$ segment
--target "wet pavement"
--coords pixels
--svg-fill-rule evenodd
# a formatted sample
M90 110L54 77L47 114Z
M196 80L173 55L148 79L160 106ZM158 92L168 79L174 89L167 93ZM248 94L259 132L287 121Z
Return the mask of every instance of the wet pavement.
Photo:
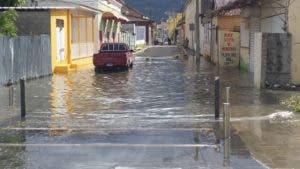
M253 88L247 74L240 73L235 69L221 71L222 84L232 86L231 101L232 130L230 163L224 160L223 122L214 120L214 100L213 81L217 68L202 59L200 65L196 64L194 56L183 57L180 49L176 47L154 47L149 49L136 58L135 66L127 72L114 71L101 73L95 73L92 67L87 67L66 75L56 75L26 82L26 95L27 113L26 120L21 122L18 117L19 108L19 88L14 86L14 106L8 107L8 88L0 88L0 151L0 168L56 168L61 169L76 168L143 169L178 169L227 168L248 169L252 168L296 168L300 165L297 159L300 159L300 147L298 146L300 135L297 124L298 114L282 113L285 109L278 104L281 99L294 93L266 91L258 91Z

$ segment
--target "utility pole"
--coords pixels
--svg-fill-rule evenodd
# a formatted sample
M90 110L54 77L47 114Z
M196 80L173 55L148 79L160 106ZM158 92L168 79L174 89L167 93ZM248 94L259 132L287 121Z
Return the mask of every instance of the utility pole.
M200 25L199 18L200 12L199 14L200 8L199 0L196 0L196 8L195 21L196 27L195 25L196 33L196 57L197 61L200 61Z

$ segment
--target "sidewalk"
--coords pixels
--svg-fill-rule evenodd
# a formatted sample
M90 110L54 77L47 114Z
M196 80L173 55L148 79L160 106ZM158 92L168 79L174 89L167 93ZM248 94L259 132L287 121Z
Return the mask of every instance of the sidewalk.
M195 51L191 49L183 47L184 46L179 46L183 51L185 55L190 56L194 56L195 55Z
M293 95L300 95L300 92L290 91L267 90L269 89L258 90L254 86L250 73L246 72L240 72L238 68L220 68L220 74L218 75L217 66L214 66L201 57L201 65L206 64L214 67L214 76L220 76L222 86L221 91L222 99L221 103L224 102L225 90L226 85L231 87L230 99L231 123L233 128L246 145L252 155L267 166L271 168L299 168L300 164L300 114L298 113L291 112L284 106L280 105L280 101ZM193 56L194 52L191 50L184 50L187 55Z

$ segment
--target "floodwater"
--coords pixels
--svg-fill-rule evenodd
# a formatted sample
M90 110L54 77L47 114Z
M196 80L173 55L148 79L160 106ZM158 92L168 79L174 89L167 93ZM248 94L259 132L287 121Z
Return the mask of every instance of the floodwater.
M184 58L177 47L154 47L137 57L134 67L127 72L115 71L100 73L95 73L92 67L87 67L66 75L56 75L26 82L26 101L27 111L26 118L23 122L18 118L19 106L19 91L18 86L14 86L14 105L9 107L8 94L8 88L0 88L0 122L1 126L0 135L0 168L79 168L147 169L162 168L168 169L229 168L251 168L286 167L297 168L299 163L300 148L297 144L300 140L300 134L297 125L298 114L288 112L278 104L281 99L294 93L255 90L250 84L249 76L234 69L220 71L223 87L227 85L231 86L231 119L232 123L230 151L230 162L224 160L224 143L222 119L218 121L214 120L214 88L213 83L214 77L217 73L215 67L203 60L200 65L196 64L194 57ZM224 96L222 89L222 101Z

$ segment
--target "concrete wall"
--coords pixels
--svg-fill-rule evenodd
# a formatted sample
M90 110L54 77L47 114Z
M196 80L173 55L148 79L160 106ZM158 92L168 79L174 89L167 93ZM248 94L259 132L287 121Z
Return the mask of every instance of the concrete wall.
M218 37L218 55L219 58L217 63L221 66L228 67L232 67L237 66L239 65L240 53L240 33L236 32L228 31L219 31L218 34L219 34Z
M255 56L254 43L254 34L258 32L260 32L261 27L260 24L260 14L261 12L259 8L244 8L246 9L242 9L241 14L241 51L240 50L241 55L240 66L244 69L251 72L252 73L254 73L254 60Z
M17 21L18 35L22 36L25 35L37 35L46 34L50 35L50 11L46 10L41 10L43 11L18 11L19 16Z
M203 45L202 49L201 51L202 55L209 57L211 52L211 29L210 31L211 24L209 23L205 23L203 27L203 31L201 31L201 35L200 36L202 37L201 42Z
M245 67L253 73L255 72L254 65L255 65L255 61L254 38L254 34L258 32L269 33L284 33L286 16L285 8L287 1L285 0L276 0L276 2L273 0L264 0L261 7L255 8L246 8L242 10L241 15L242 20L241 21L241 62L243 65Z
M249 70L249 56L250 52L249 35L250 35L249 30L249 22L247 18L241 18L241 27L240 36L241 40L240 51L240 67L244 70Z
M266 57L266 81L271 82L284 84L290 82L290 76L291 54L291 36L288 34L263 34L263 51L265 50L268 52L262 57Z
M263 51L262 42L262 33L258 32L260 33L255 33L254 39L255 43L255 46L254 46L256 58L254 61L255 61L254 66L254 84L258 89L266 87L265 86L265 71L261 70L263 69L262 65L265 65L265 60L262 55Z
M254 71L255 69L254 75L254 79L255 85L259 88L265 87L265 81L272 85L275 84L285 84L290 82L291 78L290 70L291 66L291 35L283 33L284 34L262 33L255 33L255 47L254 45L255 52Z
M189 41L189 48L191 49L195 49L196 38L195 35L195 30L191 31L189 28L190 23L191 24L194 24L194 28L196 28L195 23L196 4L196 0L191 0L187 5L184 11L185 19L185 28L186 32L185 35L186 37Z
M205 32L205 28L201 23L200 28L200 51L201 55L204 55L204 46L205 36L204 38Z
M146 26L136 26L135 28L136 36L135 35L136 39L136 45L146 45Z
M299 30L300 26L300 2L299 0L295 0L292 4L289 9L289 33L293 34L292 35L292 58L291 71L292 81L297 84L300 84L300 28Z
M226 31L234 31L235 26L236 27L240 27L241 23L241 21L240 16L220 16L222 17L218 17L218 24L219 30Z
M99 13L99 14L95 16L95 20L94 29L95 30L94 37L95 42L94 47L94 53L97 53L100 49L100 28L102 17L102 13Z

